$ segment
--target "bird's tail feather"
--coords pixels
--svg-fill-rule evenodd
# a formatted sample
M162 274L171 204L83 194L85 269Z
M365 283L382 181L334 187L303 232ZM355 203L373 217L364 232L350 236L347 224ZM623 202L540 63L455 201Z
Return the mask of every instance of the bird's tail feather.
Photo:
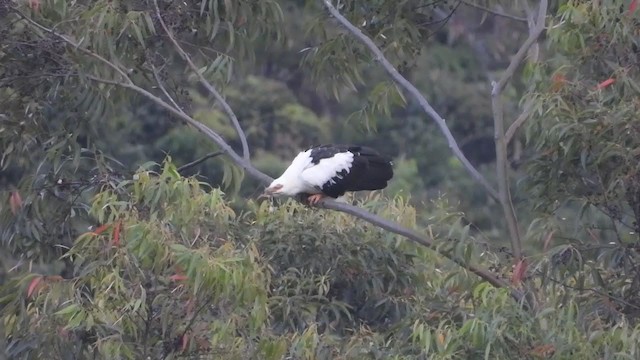
M390 159L377 154L366 156L366 162L362 161L362 166L366 166L367 169L361 179L357 179L348 191L375 190L385 188L388 182L393 176L393 168Z

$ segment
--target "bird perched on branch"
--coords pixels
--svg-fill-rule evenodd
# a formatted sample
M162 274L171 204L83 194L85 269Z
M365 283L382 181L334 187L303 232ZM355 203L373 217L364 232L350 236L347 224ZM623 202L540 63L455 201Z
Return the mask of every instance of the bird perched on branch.
M307 202L311 205L315 205L325 197L338 198L348 192L384 189L393 175L393 169L391 159L368 147L352 145L339 145L329 144L312 147L298 154L281 176L274 180L265 190L261 197L288 196L300 196L307 197Z

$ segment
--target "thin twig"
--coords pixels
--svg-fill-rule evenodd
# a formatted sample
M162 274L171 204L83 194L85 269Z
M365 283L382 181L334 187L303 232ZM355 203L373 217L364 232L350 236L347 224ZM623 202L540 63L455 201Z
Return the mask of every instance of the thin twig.
M528 37L513 58L506 70L497 82L493 82L493 87L491 93L494 124L496 155L496 172L498 184L499 200L504 213L505 218L510 237L511 246L515 259L519 260L522 255L522 246L518 223L509 188L508 165L506 143L504 125L504 111L501 96L504 88L524 59L526 54L531 46L537 41L545 27L545 19L547 11L548 0L541 0L537 20L533 26Z
M545 27L545 20L548 4L548 0L541 0L536 23L529 36L512 59L508 67L502 75L498 82L493 87L492 93L500 94L507 83L515 73L517 67L521 64L529 49L538 39L542 33Z
M491 272L485 269L479 268L473 265L466 264L460 259L437 247L433 240L424 237L420 234L413 230L399 226L397 223L391 221L370 213L361 208L348 205L348 204L331 201L326 201L317 205L321 207L336 210L352 215L358 218L363 219L381 228L404 237L414 242L424 246L432 250L449 259L455 263L477 275L496 287L502 287L511 288L508 284ZM523 294L512 288L512 296L519 301L523 299Z
M447 140L448 146L454 154L462 163L466 169L476 181L482 185L490 196L495 200L499 200L498 193L467 159L460 149L456 141L448 127L445 120L437 112L415 86L399 73L395 67L391 64L371 38L364 34L359 28L354 25L347 19L331 4L330 0L322 0L325 6L332 16L350 33L367 47L374 56L376 61L380 63L389 75L417 101L425 112L434 120Z
M439 254L477 275L494 286L511 289L511 296L518 301L523 300L523 293L511 287L508 282L501 279L491 271L467 264L436 247L433 240L422 236L413 230L391 221L387 220L360 208L340 202L325 199L318 205L320 207L346 213L386 230L404 237L413 242L427 247ZM237 154L225 141L219 134L163 100L129 80L124 82L101 78L91 75L85 75L86 78L96 82L132 90L165 109L178 118L184 121L198 130L218 145L223 153L228 155L235 164L243 169L252 177L265 184L269 184L274 179L263 173L252 165L250 161ZM38 24L38 28L42 29L63 40L71 47L79 48L79 44L65 36ZM113 63L83 48L82 52L101 61L110 67L115 67Z
M74 44L74 48L80 51L85 54L90 56L100 61L106 65L113 69L128 83L133 83L129 77L126 72L119 67L114 63L108 60L100 55L96 53L79 46L76 42L70 39L66 36L57 32L38 23L25 15L19 10L13 9L21 18L25 20L31 25L43 31L51 34L57 37L65 42L69 44Z
M215 152L211 152L196 160L181 166L177 169L178 173L180 173L185 170L192 167L196 166L205 161L211 158L219 156L224 154L225 153L221 151L217 151Z
M180 335L180 339L184 338L184 337L191 328L195 322L197 318L197 315L208 306L210 305L211 301L211 297L207 297L207 301L203 301L202 303L196 310L183 331L181 337Z
M244 159L247 160L250 158L250 153L246 136L234 112L222 96L217 90L202 74L193 62L188 54L183 49L167 26L163 19L158 5L157 0L153 0L154 5L158 19L165 32L174 46L176 50L187 63L188 65L198 78L200 82L215 98L222 106L225 112L231 121L240 140L242 146Z
M461 3L469 7L475 8L488 13L498 16L521 22L527 22L527 18L520 17L513 15L494 10L477 4L475 4L467 0L461 0Z
M66 77L67 77L73 74L70 71L69 73L43 73L28 75L24 75L9 77L5 77L0 80L0 86L5 86L16 80L22 80L38 78Z
M522 112L516 119L509 127L506 131L504 137L505 146L507 146L512 140L515 135L516 131L528 120L532 110L534 102L532 101L528 101L525 106Z
M158 86L163 93L168 99L174 107L184 113L183 109L182 109L168 92L162 82L158 72L155 66L152 65L151 68L155 79L158 85Z
M629 302L624 299L599 290L594 288L589 288L573 286L565 283L565 282L556 279L552 277L545 277L549 280L565 288L571 289L580 292L585 291L589 291L609 299L613 300L630 307L640 310L640 306ZM537 275L543 276L542 271L537 271Z

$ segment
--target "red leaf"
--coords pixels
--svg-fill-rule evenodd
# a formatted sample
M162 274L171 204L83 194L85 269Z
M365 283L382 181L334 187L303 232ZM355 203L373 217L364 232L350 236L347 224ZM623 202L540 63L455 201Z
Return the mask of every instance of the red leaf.
M629 6L629 14L633 14L637 8L639 3L638 0L632 0Z
M111 224L106 224L99 226L93 233L96 235L98 235L105 231L110 225Z
M28 0L28 6L33 9L33 10L37 12L39 10L40 4L40 0Z
M185 333L182 337L182 352L184 352L187 348L189 340L188 336L189 335Z
M20 192L15 191L11 193L9 201L10 203L10 207L13 214L16 215L19 209L22 205L22 199L19 193Z
M539 345L530 350L530 354L531 354L538 357L548 357L554 354L555 352L555 347L552 345L548 344L546 345Z
M552 80L551 90L553 91L557 91L561 88L563 87L566 82L566 78L563 74L557 73L553 75L551 80Z
M120 245L120 238L121 224L121 220L119 220L116 224L113 233L113 243L116 247Z
M170 275L169 279L173 281L180 281L187 280L188 278L188 276L180 274Z
M511 281L512 281L512 284L517 285L521 282L527 269L527 264L526 260L523 258L518 261L518 262L514 268Z
M605 88L609 86L615 82L615 79L611 78L605 80L597 85L597 89L601 89Z
M38 287L43 278L42 276L38 276L34 278L33 278L29 284L28 288L27 289L27 298L31 297L31 296Z

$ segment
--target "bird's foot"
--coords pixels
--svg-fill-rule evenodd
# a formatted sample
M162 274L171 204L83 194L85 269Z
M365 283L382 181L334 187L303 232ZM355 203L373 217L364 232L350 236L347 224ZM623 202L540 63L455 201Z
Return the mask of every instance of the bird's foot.
M315 205L322 200L325 196L326 195L320 194L312 194L314 195L310 195L307 199L308 204L313 206Z

